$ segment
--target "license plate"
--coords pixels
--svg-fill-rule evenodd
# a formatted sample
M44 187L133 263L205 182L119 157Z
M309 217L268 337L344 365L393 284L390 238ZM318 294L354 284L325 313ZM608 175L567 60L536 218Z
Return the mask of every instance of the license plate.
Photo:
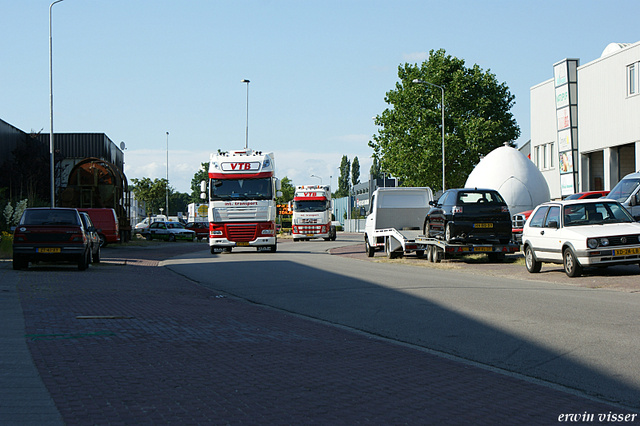
M474 251L479 252L490 252L492 251L492 247L474 247Z
M39 253L60 253L62 249L58 248L38 248L37 251Z
M236 245L240 247L245 247L249 246L249 243L247 242L237 242Z
M313 234L306 234L307 237L312 237L315 235Z
M629 249L616 249L615 251L615 255L618 256L632 255L636 254L640 254L640 248L631 248Z
M493 223L475 223L474 226L474 228L493 228Z

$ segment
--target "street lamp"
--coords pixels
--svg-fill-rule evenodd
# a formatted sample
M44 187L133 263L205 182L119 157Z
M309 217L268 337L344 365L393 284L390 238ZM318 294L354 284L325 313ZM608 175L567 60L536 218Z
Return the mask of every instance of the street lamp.
M313 175L310 175L310 177L319 178L321 181L321 186L322 184L322 177L315 175L311 174Z
M52 9L53 5L64 0L57 0L50 4L49 13L49 68L50 90L50 163L50 189L51 207L55 207L55 188L54 165L54 141L53 118L53 86L52 63Z
M444 109L444 87L419 79L415 79L411 82L416 83L425 84L437 87L441 89L442 93L441 108L442 118L442 122L441 126L442 130L442 187L443 193L446 189L445 184L445 126L444 128L445 123L444 118L445 114Z
M166 199L167 205L165 206L167 209L167 219L169 216L169 132L167 132L167 182L165 183L164 190L165 194L167 198Z
M248 149L248 127L249 107L249 86L250 80L246 79L241 80L242 83L246 83L247 92L246 111L246 135L245 146L245 150Z

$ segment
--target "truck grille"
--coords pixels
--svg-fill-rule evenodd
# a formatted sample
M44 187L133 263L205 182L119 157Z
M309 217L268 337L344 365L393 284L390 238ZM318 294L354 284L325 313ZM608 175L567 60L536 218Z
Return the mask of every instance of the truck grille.
M256 239L256 231L257 227L254 223L254 225L227 225L226 227L228 238L229 240L239 242L247 242L252 241Z
M322 225L296 225L296 230L298 233L311 234L318 234L322 233Z

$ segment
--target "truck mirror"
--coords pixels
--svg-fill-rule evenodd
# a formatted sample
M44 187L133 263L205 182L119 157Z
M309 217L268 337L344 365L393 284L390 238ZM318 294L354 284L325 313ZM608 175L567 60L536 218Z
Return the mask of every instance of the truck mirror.
M279 191L281 190L281 181L278 179L277 178L275 182L276 186L276 190Z
M201 192L205 192L206 190L206 183L205 181L201 181L200 184L200 188Z
M283 193L281 191L277 191L276 193L276 197L278 197L278 198L283 196Z

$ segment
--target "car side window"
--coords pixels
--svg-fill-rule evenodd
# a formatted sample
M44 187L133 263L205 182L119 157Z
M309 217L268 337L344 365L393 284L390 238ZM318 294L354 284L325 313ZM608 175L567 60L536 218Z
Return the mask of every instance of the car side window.
M545 206L538 209L531 218L529 225L531 227L542 227L544 222L544 219L549 208L549 207Z
M560 223L560 207L558 206L552 206L551 208L550 206L544 225L544 227L548 228L551 227L551 222L555 222L557 226L552 226L554 227L558 226Z
M438 199L437 204L438 205L444 205L445 200L448 194L450 194L450 192L446 192L441 195L442 196Z

